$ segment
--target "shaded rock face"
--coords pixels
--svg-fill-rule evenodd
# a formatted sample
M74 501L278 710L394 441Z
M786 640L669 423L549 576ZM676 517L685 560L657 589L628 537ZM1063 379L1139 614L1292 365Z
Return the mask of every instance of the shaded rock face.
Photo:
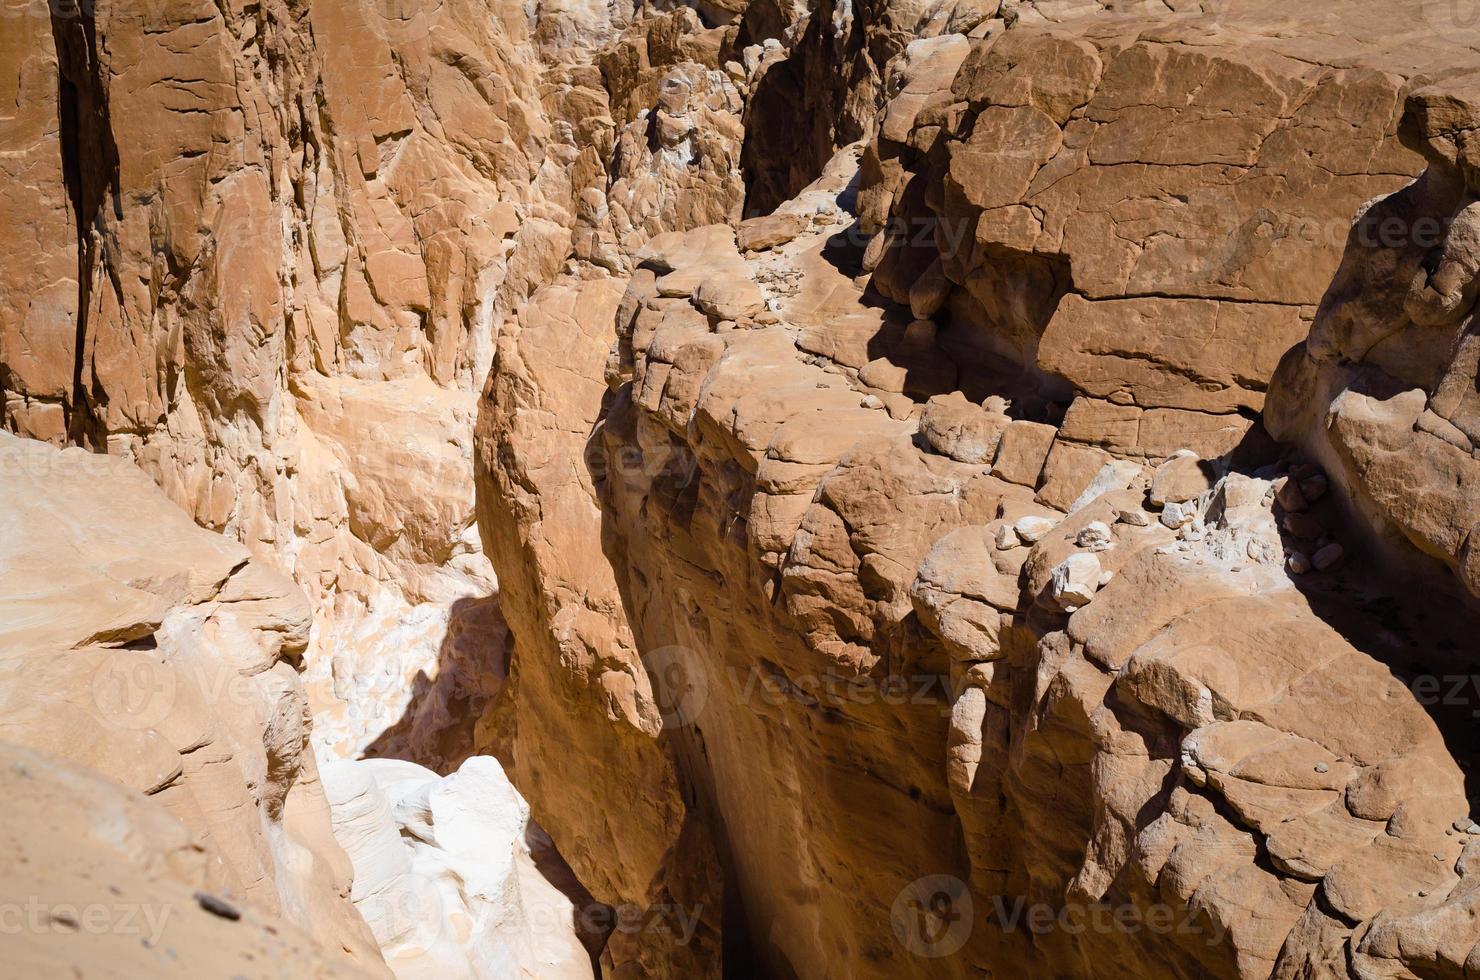
M1474 446L1478 420L1473 310L1476 293L1476 174L1468 130L1479 108L1473 76L1462 76L1408 94L1400 137L1428 164L1419 179L1393 194L1368 202L1354 224L1335 280L1319 308L1309 338L1283 360L1269 414L1271 429L1280 437L1305 446L1334 472L1358 513L1389 539L1388 553L1398 561L1415 549L1447 566L1471 596L1480 595L1480 542L1474 535L1480 462Z

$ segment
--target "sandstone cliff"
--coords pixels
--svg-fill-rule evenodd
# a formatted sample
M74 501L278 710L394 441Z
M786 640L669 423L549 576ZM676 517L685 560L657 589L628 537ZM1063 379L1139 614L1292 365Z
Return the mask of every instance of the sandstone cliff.
M0 552L1 737L27 799L85 798L136 830L123 849L75 818L23 845L52 856L69 836L85 842L43 885L71 901L98 867L185 914L183 965L251 954L269 975L302 944L311 970L473 975L737 976L1471 977L1480 967L1473 733L1480 574L1475 342L1480 26L1451 2L1212 0L706 0L682 6L476 0L103 0L75 5L13 0L0 20L0 429ZM70 951L31 930L20 962L37 974L121 947L116 937ZM3 822L18 842L34 806ZM331 817L314 754L330 765Z
M871 47L878 98L851 84L854 109L811 116L761 104L771 66L746 109L750 221L654 238L638 251L610 328L609 389L565 410L571 369L593 381L616 286L594 272L536 295L512 347L501 346L480 418L481 523L505 589L532 588L539 613L511 615L514 631L555 645L513 656L513 712L525 717L578 692L600 713L575 759L583 767L662 719L655 743L674 769L689 823L705 826L724 874L723 962L776 975L1466 976L1474 957L1469 694L1438 698L1432 686L1470 676L1469 443L1462 438L1471 269L1464 221L1470 34L1432 31L1434 11L1417 4L1401 30L1366 5L1322 5L1319 31L1298 31L1279 6L1251 3L1185 16L1021 6L971 28ZM820 36L887 31L904 12L856 8ZM783 62L796 87L819 56L801 39ZM515 729L516 758L569 743ZM540 504L575 497L555 530ZM672 818L654 840L682 862ZM597 607L599 632L566 630ZM511 519L522 548L498 544ZM752 165L777 144L771 171ZM606 616L615 589L626 616Z

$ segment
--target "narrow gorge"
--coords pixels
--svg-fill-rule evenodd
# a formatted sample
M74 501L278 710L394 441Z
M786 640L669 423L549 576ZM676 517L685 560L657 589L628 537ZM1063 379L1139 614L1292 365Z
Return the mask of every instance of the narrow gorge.
M19 977L771 978L1480 978L1480 7L1467 0L640 0L0 0L0 639L0 972Z

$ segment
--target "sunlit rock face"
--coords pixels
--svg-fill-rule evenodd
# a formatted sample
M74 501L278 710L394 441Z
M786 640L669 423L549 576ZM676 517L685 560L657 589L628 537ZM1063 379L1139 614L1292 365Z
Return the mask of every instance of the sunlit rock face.
M349 971L385 972L374 939L349 900L351 864L331 831L329 811L310 744L307 700L295 667L308 643L310 609L301 591L285 576L253 559L241 545L197 526L140 469L121 459L0 434L0 505L5 513L0 568L0 741L15 761L6 774L27 803L4 818L6 837L43 832L11 857L12 871L47 888L46 903L112 904L104 882L84 883L89 867L117 872L145 906L166 918L196 888L257 923L227 944L232 950L310 942L304 936L275 943L260 934L278 920L290 921ZM36 975L56 975L108 954L102 941L75 950L43 941L25 954ZM190 936L189 963L206 970L212 930L182 914L178 927ZM97 800L97 810L78 810L62 800L78 793ZM75 846L80 853L52 868L47 857ZM34 825L47 799L55 812Z
M353 897L397 977L551 977L589 980L593 975L591 956L575 932L579 923L595 917L589 898L560 891L570 880L536 863L554 855L548 837L530 821L529 810L492 757L476 756L445 778L413 763L389 759L335 761L324 768L324 783L334 816L335 836L344 844L355 868Z
M1468 673L1465 638L1476 622L1462 561L1475 512L1459 468L1442 471L1411 434L1455 427L1463 339L1430 346L1396 340L1409 304L1462 339L1470 307L1463 221L1464 97L1429 83L1435 56L1457 73L1477 68L1465 30L1415 3L1403 24L1359 5L1323 5L1320 32L1297 32L1279 5L1250 3L1152 16L1136 5L1009 5L957 32L915 27L869 48L872 89L840 81L853 107L796 123L765 90L807 78L809 62L899 27L898 11L817 12L770 55L760 47L746 115L747 221L651 238L621 275L587 267L533 298L521 332L502 342L478 422L480 525L507 595L522 594L512 631L540 646L512 653L508 734L515 763L554 751L583 768L660 721L654 741L679 785L685 824L707 828L725 878L724 950L746 945L746 968L797 976L1457 976L1473 956L1467 689L1446 702L1430 689ZM1396 208L1441 219L1447 238L1358 252L1352 244ZM1400 381L1380 394L1363 386L1377 365ZM679 860L670 819L649 841ZM574 800L552 809L589 828ZM548 720L541 705L589 704ZM833 99L819 79L805 105Z
M655 977L1467 977L1476 972L1473 641L1477 620L1474 304L1478 26L1452 3L1054 0L710 0L677 6L475 0L104 0L75 6L18 0L0 18L0 532L0 738L19 806L0 825L20 845L14 880L72 902L102 868L130 895L185 897L172 968L203 976L240 957L325 975ZM23 964L36 976L156 955L119 932L66 947L26 934ZM28 835L39 799L95 808Z

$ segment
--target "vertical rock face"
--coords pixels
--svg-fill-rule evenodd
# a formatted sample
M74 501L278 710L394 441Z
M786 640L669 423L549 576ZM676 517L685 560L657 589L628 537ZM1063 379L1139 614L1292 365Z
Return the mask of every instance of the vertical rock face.
M1294 34L1278 6L1254 3L1169 17L1083 5L1012 5L965 36L915 27L873 45L870 82L846 88L859 107L788 129L765 87L854 60L814 51L902 16L852 8L829 29L815 10L749 85L743 163L751 209L775 213L729 226L655 237L633 254L624 292L598 271L537 295L496 359L479 422L480 523L507 595L523 590L515 650L503 716L521 775L537 752L603 767L628 737L679 785L685 821L707 831L724 876L723 949L747 948L750 969L782 976L1464 976L1474 955L1467 693L1447 704L1425 692L1443 676L1465 677L1476 608L1458 593L1473 511L1460 470L1399 456L1397 436L1463 430L1444 394L1465 371L1461 343L1416 344L1400 318L1419 305L1461 338L1467 316L1463 82L1425 88L1436 58L1456 71L1475 67L1462 30L1435 31L1418 4L1400 30L1361 5L1322 7L1322 32ZM1356 251L1345 242L1393 211L1441 218L1442 241ZM1442 587L1422 596L1372 552L1371 526L1414 541L1408 559ZM545 815L558 842L606 828L571 801ZM613 314L606 394L589 387L578 411L558 407L592 380L605 317ZM684 865L671 820L645 841ZM619 870L629 858L591 849L576 865ZM618 595L624 616L576 627ZM509 723L575 701L553 721ZM840 105L819 82L804 104Z
M701 931L681 946L672 934L646 930L616 936L604 955L610 968L700 976L717 973L721 893L710 878L711 849L706 829L693 821L673 760L660 741L664 720L648 671L627 624L617 579L602 550L602 516L588 465L600 472L641 464L639 454L606 454L586 447L608 392L600 379L610 345L602 325L615 317L623 281L601 278L553 285L539 292L517 327L503 333L479 425L479 455L487 482L480 485L479 525L491 556L514 573L502 593L503 608L518 639L506 696L493 718L493 743L583 884L603 903L647 909L667 905L703 916ZM607 823L620 813L621 828Z
M1477 969L1472 660L1480 591L1473 332L1479 33L1447 4L991 0L712 0L669 8L473 0L0 3L0 514L0 738L6 784L27 801L0 825L21 849L7 867L52 910L104 873L145 902L183 903L176 967L201 974L240 954L275 965L312 942L309 967L402 975L745 976L1470 977ZM107 942L60 949L33 929L21 949L33 974L99 962ZM72 807L33 841L17 829L53 798ZM313 749L334 763L328 804Z
M1364 207L1346 241L1341 266L1317 313L1309 338L1284 359L1269 416L1275 434L1305 446L1332 470L1361 514L1399 546L1389 552L1395 559L1414 548L1450 567L1471 596L1480 594L1480 541L1474 540L1474 521L1480 513L1480 462L1474 453L1477 432L1476 355L1473 318L1480 258L1475 151L1469 131L1480 105L1473 75L1418 89L1408 96L1400 136L1428 165L1417 181Z

